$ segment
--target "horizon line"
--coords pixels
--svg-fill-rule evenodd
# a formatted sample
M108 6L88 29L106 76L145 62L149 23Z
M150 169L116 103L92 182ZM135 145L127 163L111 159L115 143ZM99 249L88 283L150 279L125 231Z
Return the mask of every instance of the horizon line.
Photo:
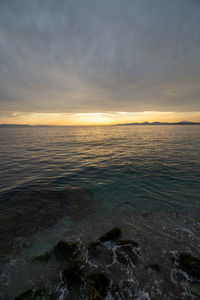
M20 124L14 123L16 124L10 123L1 123L0 126L9 126L18 127L16 126L23 127L83 127L110 126L133 126L139 126L143 125L146 126L150 125L154 126L165 125L200 125L200 122L186 121L168 122L161 122L157 121L151 122L146 121L144 122L134 122L124 123L106 124L99 124L75 125L65 125L59 124L61 125L53 124Z

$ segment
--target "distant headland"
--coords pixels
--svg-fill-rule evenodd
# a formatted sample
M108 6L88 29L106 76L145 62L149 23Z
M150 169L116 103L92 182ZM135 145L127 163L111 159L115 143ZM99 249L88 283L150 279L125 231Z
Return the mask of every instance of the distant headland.
M200 125L200 122L192 122L186 121L183 121L179 122L150 122L134 123L126 123L116 124L116 126L120 126L124 125L128 126L131 125L129 126L133 125L132 126L136 125L136 126L140 125L144 126L142 125Z

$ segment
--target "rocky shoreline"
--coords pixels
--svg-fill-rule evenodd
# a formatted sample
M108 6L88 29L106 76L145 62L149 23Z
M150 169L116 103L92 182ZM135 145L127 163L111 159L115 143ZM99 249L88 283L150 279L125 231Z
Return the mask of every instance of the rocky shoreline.
M39 187L10 195L12 205L8 206L6 202L0 222L0 235L1 239L0 250L0 266L1 270L0 275L0 300L94 300L98 299L113 300L129 299L148 300L188 299L195 300L200 298L200 259L199 255L200 243L198 232L200 227L199 218L194 219L195 216L181 215L175 211L169 214L160 212L156 213L149 210L130 210L130 207L113 208L105 212L91 192L85 188L67 188L59 190L47 187Z
M133 272L143 264L140 254L142 249L138 242L133 240L124 240L120 239L121 235L121 230L116 226L102 235L97 239L91 242L85 247L79 242L60 240L51 250L33 258L37 262L44 265L53 257L62 262L63 270L60 271L63 294L50 290L46 288L42 289L29 289L16 296L14 300L28 300L85 299L93 300L108 299L150 299L147 294L139 295L134 291L134 283L124 278L123 271L120 275L119 263L123 265L126 270L131 264ZM200 258L194 256L189 253L178 252L174 252L170 257L171 262L176 269L186 274L190 283L191 293L194 297L190 299L198 299L200 296ZM164 273L163 267L153 260L150 264L143 266L148 274L149 270L157 273L161 278ZM117 265L118 268L115 268L109 272L103 268L103 264L98 263L103 261L105 266L112 266ZM118 281L115 280L114 272L118 272Z

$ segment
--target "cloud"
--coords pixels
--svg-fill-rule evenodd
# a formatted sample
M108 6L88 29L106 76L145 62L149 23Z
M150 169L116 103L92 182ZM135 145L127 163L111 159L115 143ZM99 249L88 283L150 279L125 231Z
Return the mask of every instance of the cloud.
M200 20L199 16L200 2L196 0L157 0L153 1L145 0L83 0L55 1L51 0L35 1L15 0L7 1L0 1L0 109L6 111L42 112L61 113L123 111L135 112L144 110L165 111L193 111L200 110L200 30Z

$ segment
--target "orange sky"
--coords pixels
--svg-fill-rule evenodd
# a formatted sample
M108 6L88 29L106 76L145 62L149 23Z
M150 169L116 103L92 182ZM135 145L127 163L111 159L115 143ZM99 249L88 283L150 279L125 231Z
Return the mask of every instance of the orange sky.
M19 124L42 125L93 125L109 125L121 123L138 122L146 122L144 121L152 122L156 121L163 122L168 122L189 121L200 122L200 112L183 112L179 113L173 112L165 112L145 111L143 112L126 112L88 113L38 113L16 112L10 113L8 116L5 112L5 116L1 113L0 124Z

